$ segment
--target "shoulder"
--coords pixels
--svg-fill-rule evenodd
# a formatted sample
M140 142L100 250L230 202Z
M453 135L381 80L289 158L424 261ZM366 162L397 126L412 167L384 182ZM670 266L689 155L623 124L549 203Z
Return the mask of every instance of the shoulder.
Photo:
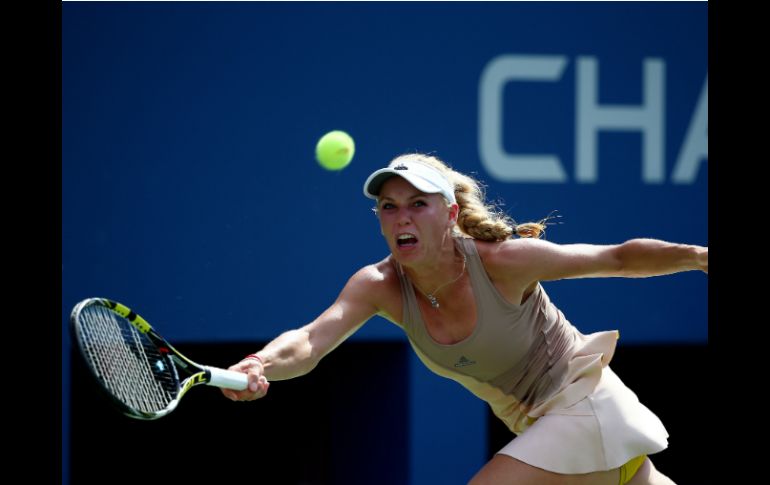
M378 306L382 306L382 298L390 296L393 292L397 292L400 296L400 285L396 269L390 256L389 256L380 261L363 267L356 272L349 280L347 286L354 292L367 294L371 300L379 303Z
M477 250L486 270L492 274L498 271L503 271L507 272L513 269L521 269L526 267L532 263L536 255L545 251L548 243L542 240L529 238L522 238L520 239L510 239L498 242L474 241Z
M541 239L533 238L519 238L498 242L476 244L487 272L492 279L515 288L524 288L530 292L539 281L548 281L585 276L593 273L596 269L598 259L590 256L595 246L583 245L561 245Z
M531 245L532 239L511 239L503 241L490 242L475 240L474 243L485 271L496 288L511 301L518 302L523 302L530 293L535 289L538 279L533 273L532 268L533 263L532 251L536 249L537 242Z
M623 276L623 270L618 251L619 245L571 244L560 245L546 240L530 238L522 238L501 242L481 250L485 252L485 266L490 274L499 274L531 281L549 281L573 278Z
M390 256L389 256L380 261L367 265L358 270L351 278L359 284L369 286L376 287L398 280L395 267Z
M376 313L394 322L400 321L401 315L401 286L397 271L390 255L379 262L365 266L357 271L350 279L344 291L354 299L364 299L374 307Z

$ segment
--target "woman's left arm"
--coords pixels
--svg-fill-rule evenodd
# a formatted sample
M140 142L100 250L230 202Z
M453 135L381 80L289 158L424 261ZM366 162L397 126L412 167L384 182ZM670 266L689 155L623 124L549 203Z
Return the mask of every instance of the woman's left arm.
M673 243L651 239L634 239L617 246L617 256L620 261L623 272L622 276L629 277L645 277L670 274L685 271L700 270L708 274L708 247Z
M518 274L529 281L550 281L564 279L598 277L617 277L638 278L664 275L693 270L698 270L708 273L708 247L674 243L651 239L633 239L621 244L613 245L574 244L561 245L538 239L523 238L507 241L498 247L498 260L512 274Z

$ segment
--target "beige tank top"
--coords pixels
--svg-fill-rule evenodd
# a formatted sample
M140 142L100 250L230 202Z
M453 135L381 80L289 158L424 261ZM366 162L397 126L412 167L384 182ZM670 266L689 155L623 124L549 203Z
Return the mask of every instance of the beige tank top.
M447 345L437 343L428 333L420 312L412 283L396 262L403 302L403 327L413 348L423 363L436 374L455 380L490 405L494 413L515 433L521 433L539 417L551 411L568 408L592 392L601 377L601 369L609 364L615 349L618 331L608 331L582 335L552 303L539 283L523 304L508 303L493 285L484 268L473 239L457 238L458 248L467 256L467 266L477 310L477 322L472 334L458 343Z

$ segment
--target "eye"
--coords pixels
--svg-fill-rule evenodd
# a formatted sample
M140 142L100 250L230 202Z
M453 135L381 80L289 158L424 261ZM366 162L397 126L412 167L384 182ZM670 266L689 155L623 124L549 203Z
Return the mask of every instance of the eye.
M382 204L381 209L384 210L391 209L395 207L392 203L389 203L387 202Z
M427 206L426 202L422 200L416 200L413 205L417 207L420 207Z

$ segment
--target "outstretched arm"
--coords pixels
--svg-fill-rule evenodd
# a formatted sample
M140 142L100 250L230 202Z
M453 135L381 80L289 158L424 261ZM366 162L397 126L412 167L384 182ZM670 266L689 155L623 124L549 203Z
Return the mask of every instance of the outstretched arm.
M708 272L708 247L673 243L651 239L634 239L618 245L604 245L576 244L560 245L537 239L516 239L503 250L507 252L509 264L517 271L525 273L530 281L549 281L562 279L596 277L620 277L637 278L663 275L686 271L697 270Z
M256 354L260 359L248 358L230 367L230 370L240 371L249 374L249 389L244 391L221 390L225 396L234 400L252 400L262 397L266 394L269 380L284 380L307 374L329 353L359 328L378 311L374 300L376 293L376 279L371 277L373 268L367 266L351 277L335 302L315 320L301 328L285 332L269 343Z
M708 247L673 243L651 239L633 239L617 247L617 252L623 271L622 277L646 277L670 274L687 271L698 270L708 273Z

